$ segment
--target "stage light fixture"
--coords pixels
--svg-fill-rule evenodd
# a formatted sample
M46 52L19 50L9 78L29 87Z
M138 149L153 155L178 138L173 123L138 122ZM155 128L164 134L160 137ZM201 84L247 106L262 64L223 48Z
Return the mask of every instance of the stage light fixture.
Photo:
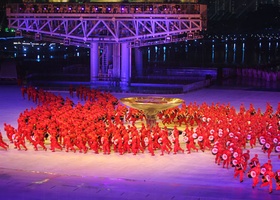
M140 46L140 40L136 39L138 40L135 40L134 45L136 46Z
M38 41L42 40L42 35L38 33L36 33L35 36L35 40Z
M171 35L167 35L165 38L165 42L167 43L172 42L172 36Z
M64 45L69 46L70 44L70 39L69 38L65 38L64 41Z
M22 36L22 32L19 30L18 29L15 33L16 38L17 37L21 37Z
M187 39L194 39L194 33L188 33L187 35Z

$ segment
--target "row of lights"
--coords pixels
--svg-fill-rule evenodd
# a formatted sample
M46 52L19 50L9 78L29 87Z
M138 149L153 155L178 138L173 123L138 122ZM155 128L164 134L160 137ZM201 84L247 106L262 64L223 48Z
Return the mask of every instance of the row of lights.
M257 39L261 40L261 39L278 40L280 39L280 34L278 33L272 33L270 34L247 34L229 35L206 35L205 38L210 39L213 41L218 40L224 40L226 41L231 40L235 41L236 40L243 40L243 41L249 38Z
M62 5L60 4L43 4L45 5L39 4L21 4L19 7L19 12L24 13L58 13L63 12L63 13L67 12L72 13L110 13L114 12L115 13L139 13L143 12L143 13L147 12L157 14L161 13L168 14L175 14L187 11L189 14L199 13L199 4L195 5L189 5L185 4L181 5L172 4L166 5L159 4L143 5L144 6L138 5L122 5L118 4L112 5L104 5L100 4L100 5L80 4L75 5L67 4ZM10 5L13 13L14 10L13 5Z

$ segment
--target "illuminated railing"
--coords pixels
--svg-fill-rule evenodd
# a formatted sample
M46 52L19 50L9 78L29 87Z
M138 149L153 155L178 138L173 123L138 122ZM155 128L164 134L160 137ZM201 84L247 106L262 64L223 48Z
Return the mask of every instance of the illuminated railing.
M200 4L187 4L177 3L179 4L167 3L162 4L160 3L100 3L87 3L83 4L71 3L27 3L23 4L7 4L7 14L26 13L70 13L74 14L78 13L99 14L201 14L202 12L200 8Z

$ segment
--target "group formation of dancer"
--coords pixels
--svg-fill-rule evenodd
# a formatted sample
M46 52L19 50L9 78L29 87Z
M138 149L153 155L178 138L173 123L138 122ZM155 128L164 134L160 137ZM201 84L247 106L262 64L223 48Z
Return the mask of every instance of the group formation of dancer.
M275 190L280 190L280 170L274 171L270 157L273 150L278 154L280 150L280 102L275 112L269 102L264 112L254 108L252 103L247 111L242 103L238 112L233 106L218 103L209 105L205 103L199 105L195 103L183 104L177 107L158 112L158 118L162 121L163 127L158 123L152 127L148 127L143 123L145 116L143 112L123 105L110 93L81 86L75 89L70 87L70 97L64 97L33 87L22 87L22 97L31 100L36 104L35 108L27 109L20 113L18 120L18 127L14 127L9 124L4 123L4 129L10 143L18 150L27 150L30 143L36 151L49 149L54 152L59 151L88 153L89 152L108 154L112 152L122 155L128 153L135 154L148 152L154 157L158 151L162 155L166 154L188 153L210 150L215 157L215 162L225 168L234 167L234 177L239 176L241 183L244 179L244 174L253 180L253 189L258 183L260 177L262 181L261 187L269 185L269 192L272 192L272 181L275 180L277 186ZM257 154L251 159L249 149L260 145L263 152L267 154L268 162L260 164ZM0 146L8 151L9 145L3 139L0 132ZM76 95L80 101L76 105L71 98ZM138 120L141 127L135 127ZM169 130L167 126L173 126Z

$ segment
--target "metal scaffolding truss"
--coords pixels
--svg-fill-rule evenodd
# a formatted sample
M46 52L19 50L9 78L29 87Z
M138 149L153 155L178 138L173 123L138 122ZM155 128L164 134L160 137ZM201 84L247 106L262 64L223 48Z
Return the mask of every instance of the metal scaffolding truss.
M144 14L133 15L125 14L114 15L106 14L95 15L87 14L74 15L72 14L19 14L15 17L9 17L9 24L10 28L14 28L20 30L54 37L67 38L84 42L96 42L100 41L105 42L120 42L140 40L144 41L161 39L169 35L173 36L191 32L198 32L202 30L202 21L199 14L187 15L170 15L166 16L161 14L148 16Z
M8 15L9 27L29 33L41 34L41 36L49 36L63 39L67 38L73 41L84 43L97 42L112 42L130 42L141 41L141 44L152 41L156 41L164 39L168 36L179 36L177 35L193 32L198 32L202 30L202 20L200 14L179 14L175 15L155 14L150 15L144 14L67 14L47 13L49 14L27 13L12 13Z

